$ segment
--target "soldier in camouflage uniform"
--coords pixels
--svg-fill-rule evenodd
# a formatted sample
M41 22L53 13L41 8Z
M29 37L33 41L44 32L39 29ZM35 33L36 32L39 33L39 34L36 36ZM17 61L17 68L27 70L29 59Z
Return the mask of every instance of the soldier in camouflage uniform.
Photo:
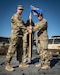
M37 35L38 33L38 43L39 55L41 60L42 61L34 66L38 67L41 67L41 69L46 69L50 68L50 54L48 52L48 40L47 27L47 23L46 19L43 18L43 14L41 13L39 13L38 16L39 22L37 23L36 24L34 28L33 27L33 32L38 31Z
M26 67L30 66L24 63L22 63L22 56L23 50L21 46L22 38L23 34L25 34L26 33L27 35L27 29L23 24L23 22L21 16L21 15L23 11L23 6L22 5L18 5L17 9L17 13L14 14L11 19L12 27L11 35L10 44L6 57L6 65L5 69L8 71L13 71L14 69L15 68L11 67L10 63L13 56L16 50L19 49L20 51L20 58L19 67Z

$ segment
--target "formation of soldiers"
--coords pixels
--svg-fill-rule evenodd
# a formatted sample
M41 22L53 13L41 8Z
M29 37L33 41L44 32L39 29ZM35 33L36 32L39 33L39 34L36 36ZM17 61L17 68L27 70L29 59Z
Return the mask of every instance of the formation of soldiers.
M13 71L14 69L11 65L11 63L10 65L13 56L16 50L17 52L17 59L19 62L19 67L21 68L25 68L29 66L31 66L25 62L28 61L29 63L28 58L28 42L27 37L28 35L33 33L34 35L34 32L38 31L37 36L38 34L38 39L37 37L38 41L37 45L38 47L40 59L41 61L37 64L34 66L39 67L42 69L49 69L50 67L50 54L48 52L48 38L47 29L48 25L47 27L48 23L47 25L47 20L43 18L43 13L39 13L37 16L39 21L40 22L36 23L35 27L34 25L32 26L28 26L27 23L26 24L27 26L25 26L24 22L21 17L21 15L23 11L23 9L24 9L22 5L18 5L17 10L17 12L12 16L11 21L12 28L11 33L10 44L6 57L6 65L5 69L8 71Z

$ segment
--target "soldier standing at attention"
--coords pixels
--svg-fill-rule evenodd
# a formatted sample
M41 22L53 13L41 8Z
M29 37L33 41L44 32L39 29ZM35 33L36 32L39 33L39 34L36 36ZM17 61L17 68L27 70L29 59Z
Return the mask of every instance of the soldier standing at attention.
M37 64L34 66L39 67L42 69L49 69L50 67L50 54L48 52L48 40L47 27L47 23L46 19L43 18L43 14L41 12L40 14L39 12L38 17L39 22L37 23L36 24L34 28L33 26L33 32L38 31L37 35L38 33L38 46L40 59L41 61Z
M26 63L22 63L22 55L23 55L22 52L23 52L23 50L21 46L21 41L23 37L22 37L23 36L23 32L25 34L25 32L27 32L27 28L23 25L23 21L21 17L21 15L23 11L23 6L22 5L18 5L18 7L17 7L17 12L12 16L12 18L11 17L12 31L11 31L10 45L6 56L6 67L5 68L7 71L13 71L15 69L10 65L11 60L15 52L18 49L20 50L20 62L19 62L19 67L28 67L29 65L26 64ZM22 37L22 38L21 37Z

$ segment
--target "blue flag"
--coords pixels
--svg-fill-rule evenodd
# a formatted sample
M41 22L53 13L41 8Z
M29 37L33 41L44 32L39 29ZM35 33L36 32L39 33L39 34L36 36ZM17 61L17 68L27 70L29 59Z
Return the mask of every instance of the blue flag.
M31 7L30 12L34 14L34 15L38 15L41 11L42 13L42 10L31 5Z

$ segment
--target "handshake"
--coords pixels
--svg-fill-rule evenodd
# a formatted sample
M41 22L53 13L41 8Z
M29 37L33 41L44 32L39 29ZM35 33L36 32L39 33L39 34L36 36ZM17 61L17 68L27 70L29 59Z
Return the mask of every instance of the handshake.
M33 33L32 32L32 26L28 26L27 29L29 34Z

